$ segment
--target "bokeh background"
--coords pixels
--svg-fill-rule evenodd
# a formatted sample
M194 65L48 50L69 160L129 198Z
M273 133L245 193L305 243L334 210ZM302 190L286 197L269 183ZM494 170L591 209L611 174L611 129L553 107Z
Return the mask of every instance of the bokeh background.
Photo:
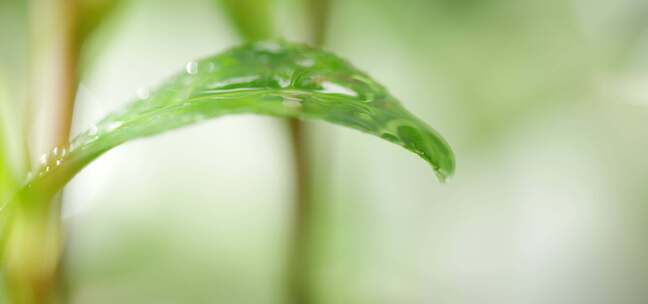
M381 82L411 110L445 136L457 155L457 172L450 181L442 185L424 162L400 148L364 134L323 123L311 123L310 143L315 164L316 228L313 238L316 291L320 303L648 303L648 134L648 2L641 0L592 1L588 0L334 0L325 48L343 57ZM64 191L64 220L69 233L65 260L71 303L282 303L291 216L292 162L284 125L277 119L253 116L223 118L121 146L104 155L75 178ZM152 87L182 68L187 61L224 51L240 41L214 0L126 0L91 42L92 61L88 63L77 97L73 133L79 133L111 111L136 98L138 89ZM28 11L24 2L3 0L0 7L0 81L17 109L25 94L25 51ZM305 41L307 22L301 0L276 0L274 9L279 30L288 40ZM52 75L45 57L42 78Z

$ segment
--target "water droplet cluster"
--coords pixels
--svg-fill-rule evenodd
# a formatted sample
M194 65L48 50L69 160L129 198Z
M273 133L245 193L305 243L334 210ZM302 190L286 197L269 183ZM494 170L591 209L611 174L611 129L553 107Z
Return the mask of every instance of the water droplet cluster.
M42 154L39 158L38 167L33 171L28 172L26 176L26 183L31 182L34 178L41 177L46 174L58 167L60 167L67 158L68 158L70 149L69 146L58 146L55 147L47 153Z

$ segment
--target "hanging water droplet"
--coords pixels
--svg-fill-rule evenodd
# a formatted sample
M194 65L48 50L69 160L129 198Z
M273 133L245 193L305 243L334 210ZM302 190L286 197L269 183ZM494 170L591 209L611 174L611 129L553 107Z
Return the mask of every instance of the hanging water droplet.
M186 71L187 73L192 75L197 73L198 71L198 63L194 61L193 61L186 63Z
M56 165L57 167L61 165L61 160L57 160L56 163Z
M65 157L67 153L67 149L66 148L62 148L61 153L61 158Z
M49 172L51 168L49 167L51 166L46 166L45 168L45 172Z
M139 88L138 90L137 88L136 94L137 98L141 99L139 100L144 100L149 98L150 97L150 93L149 89L145 88Z
M52 154L55 156L59 155L58 154L58 147L56 147L52 150Z

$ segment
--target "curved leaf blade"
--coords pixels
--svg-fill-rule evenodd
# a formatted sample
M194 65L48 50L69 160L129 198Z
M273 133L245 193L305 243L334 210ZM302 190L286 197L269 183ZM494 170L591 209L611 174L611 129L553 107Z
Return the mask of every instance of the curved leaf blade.
M108 150L127 141L153 135L223 115L247 113L305 119L317 119L352 128L377 136L403 147L415 153L432 165L441 181L452 175L454 168L454 156L448 144L430 127L403 108L399 102L388 93L384 87L337 56L308 46L278 41L263 41L232 49L222 54L195 62L188 63L184 71L153 92L142 94L141 99L132 103L122 110L108 116L90 129L74 139L69 147L56 148L42 159L42 166L33 179L26 187L30 192L49 193L56 192L87 164Z

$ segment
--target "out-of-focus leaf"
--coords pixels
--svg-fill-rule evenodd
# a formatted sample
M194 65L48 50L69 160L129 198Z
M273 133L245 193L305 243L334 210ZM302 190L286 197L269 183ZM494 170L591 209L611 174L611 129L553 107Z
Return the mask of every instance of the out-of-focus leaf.
M0 74L0 262L4 251L4 243L7 232L8 226L9 213L6 209L8 202L15 193L16 189L16 185L10 166L8 157L6 125L7 117L9 114L7 110L7 97L8 93L4 82Z
M218 2L223 8L230 20L235 26L239 33L245 40L250 41L272 38L274 28L271 16L272 0L218 0Z
M411 114L378 83L343 60L329 53L302 45L275 41L264 41L238 47L219 55L187 64L184 71L151 93L141 92L141 98L120 111L110 115L72 141L71 146L55 148L50 154L43 156L42 165L21 193L31 195L50 195L56 192L82 168L108 150L127 141L153 135L223 115L247 113L305 119L316 119L356 129L379 137L412 151L430 163L442 180L451 175L454 169L454 158L450 148L442 138L426 124Z
M9 197L9 196L13 194L11 184L10 172L7 159L4 134L3 135L4 131L0 125L0 210L4 205Z
M13 187L11 169L10 171L8 156L6 127L8 127L6 124L9 113L8 112L6 103L8 94L2 75L0 75L0 210L1 210L8 197L13 194Z
M109 15L114 11L123 0L80 0L78 3L78 17L77 40L80 47L99 26L106 18Z
M114 16L118 15L118 12L124 8L128 2L127 0L78 0L78 10L77 15L78 19L78 23L75 34L75 46L78 53L78 77L82 77L95 63L96 58L105 50L105 46L109 43L112 36L112 32L115 28L115 20Z

